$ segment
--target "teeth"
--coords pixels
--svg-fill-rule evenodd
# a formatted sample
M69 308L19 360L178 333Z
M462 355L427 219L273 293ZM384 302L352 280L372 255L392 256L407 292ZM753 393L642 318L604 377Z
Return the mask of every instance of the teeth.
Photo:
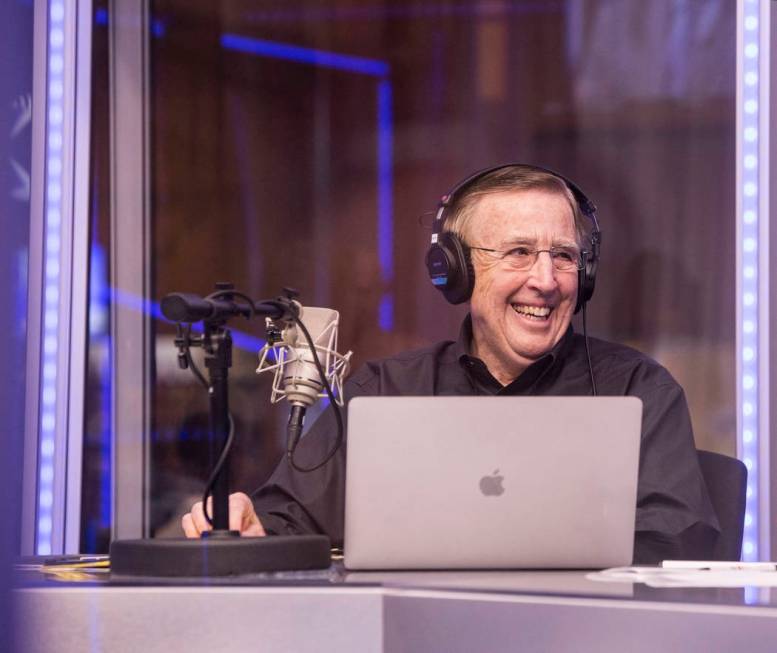
M545 318L550 314L551 310L549 307L541 307L522 305L513 305L514 310L519 313L536 317Z

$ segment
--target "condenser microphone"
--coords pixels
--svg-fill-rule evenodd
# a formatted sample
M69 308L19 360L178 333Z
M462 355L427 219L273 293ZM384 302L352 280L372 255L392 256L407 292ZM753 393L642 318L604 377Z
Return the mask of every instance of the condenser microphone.
M306 409L311 406L320 398L329 396L326 385L337 403L343 405L342 386L352 352L342 355L337 352L339 313L334 309L314 307L300 307L298 319L275 320L267 318L268 343L260 350L260 360L257 373L274 371L271 402L276 403L285 398L292 405L287 430L287 455L292 455L302 433Z

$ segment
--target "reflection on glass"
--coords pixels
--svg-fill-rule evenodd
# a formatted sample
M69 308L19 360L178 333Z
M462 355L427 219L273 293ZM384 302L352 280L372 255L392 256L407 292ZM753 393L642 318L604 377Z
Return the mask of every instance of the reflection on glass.
M110 159L109 140L109 68L107 11L101 2L95 2L92 53L93 68L92 73L91 173L90 242L87 362L84 416L84 432L82 478L81 551L91 553L107 553L111 532L111 490L113 457L111 445L112 351L110 310L113 296L110 285L110 258L111 244L109 186Z
M3 453L0 459L0 490L8 512L0 542L0 562L4 570L11 567L5 563L20 550L20 540L22 454L25 426L25 390L26 376L28 264L29 257L32 132L33 11L27 3L15 0L0 4L0 20L14 28L5 31L0 46L0 173L0 304L0 329L3 345L3 366L0 384L0 424L2 428ZM0 649L6 640L4 629L0 627ZM5 588L5 571L0 571L0 588ZM0 623L7 612L0 606Z
M588 309L591 334L632 344L660 359L686 387L699 447L734 453L734 283L732 227L734 203L734 89L735 5L722 0L700 3L529 2L317 2L156 0L152 5L153 241L155 300L174 290L208 294L216 281L231 281L254 298L274 297L285 285L299 289L303 304L334 307L341 312L341 348L354 350L354 367L369 359L455 335L464 309L447 306L426 280L423 261L437 199L460 178L481 167L507 161L530 162L556 169L579 184L596 203L604 237L596 294ZM156 374L152 460L152 530L158 535L180 534L179 516L198 495L213 457L207 438L207 400L191 375L177 368L172 326L156 321ZM270 407L268 382L255 375L256 347L236 348L230 395L239 439L231 470L234 488L250 492L266 478L280 456L286 406ZM263 338L261 323L235 324L247 336Z

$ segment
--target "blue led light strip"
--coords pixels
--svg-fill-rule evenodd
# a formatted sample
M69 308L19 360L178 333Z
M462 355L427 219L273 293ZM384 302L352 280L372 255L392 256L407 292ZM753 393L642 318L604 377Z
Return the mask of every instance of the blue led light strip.
M744 560L757 560L768 554L768 520L761 517L766 500L763 483L766 473L767 459L764 439L768 438L768 400L761 400L768 388L768 377L763 368L769 357L768 340L764 337L768 332L768 276L764 272L763 262L768 260L768 199L768 185L761 183L768 163L762 153L768 149L768 115L763 102L763 58L768 59L769 53L762 48L762 29L769 31L768 22L761 13L763 6L756 0L740 0L738 4L737 155L737 369L738 453L748 469L746 509L742 556Z
M386 76L389 71L389 67L386 63L371 59L339 54L326 51L291 45L231 34L222 34L221 39L222 48L240 51L245 53L314 65L320 67L343 70L349 72L381 77Z
M54 488L54 464L57 403L58 361L59 345L58 332L59 326L60 262L63 204L63 162L65 96L64 89L65 3L61 0L51 0L48 9L47 39L48 43L47 64L44 217L45 230L44 253L42 354L40 392L40 415L36 542L35 549L37 554L46 555L52 552Z
M394 315L393 294L389 289L394 277L393 254L394 249L393 242L394 227L393 222L393 129L392 106L392 87L389 80L383 79L378 84L378 252L384 292L379 305L379 327L386 332L393 330Z
M388 77L391 68L386 62L247 37L227 33L222 35L220 41L223 48L254 55L267 57L371 76L378 78L377 103L378 215L378 255L384 292L381 297L378 309L378 325L384 331L391 331L394 326L394 294L388 289L394 277L393 256L393 134L392 85Z

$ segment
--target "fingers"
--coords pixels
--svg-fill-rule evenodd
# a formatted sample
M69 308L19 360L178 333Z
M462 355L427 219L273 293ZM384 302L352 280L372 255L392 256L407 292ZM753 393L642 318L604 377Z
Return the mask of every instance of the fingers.
M194 524L199 533L210 530L213 528L206 518L202 502L201 501L194 504L191 512ZM207 503L208 513L212 520L213 514L212 501L212 497L208 497Z
M200 533L196 527L194 523L193 517L191 512L184 515L181 520L181 525L184 532L185 537L190 538L196 538L200 536Z
M234 493L229 496L229 526L230 530L242 531L243 522L253 510L253 506L248 497L243 493Z
M211 530L211 526L206 520L202 502L201 501L194 504L190 512L183 516L182 521L182 525L184 532L187 537L199 537L203 531ZM208 511L210 516L212 509L212 500L209 496L208 503Z
M238 531L244 536L264 536L266 533L254 509L251 499L243 492L231 494L229 498L229 529ZM202 532L211 530L211 526L206 520L202 502L197 502L192 507L191 511L183 516L181 523L185 536L191 538L201 537ZM208 498L208 514L212 516L212 498Z
M200 534L195 527L193 521L191 513L186 513L182 518L182 526L184 533L187 538L194 538L199 537Z
M258 517L255 512L251 499L244 493L233 493L229 498L229 528L232 530L237 530L244 536L264 536L265 532Z

